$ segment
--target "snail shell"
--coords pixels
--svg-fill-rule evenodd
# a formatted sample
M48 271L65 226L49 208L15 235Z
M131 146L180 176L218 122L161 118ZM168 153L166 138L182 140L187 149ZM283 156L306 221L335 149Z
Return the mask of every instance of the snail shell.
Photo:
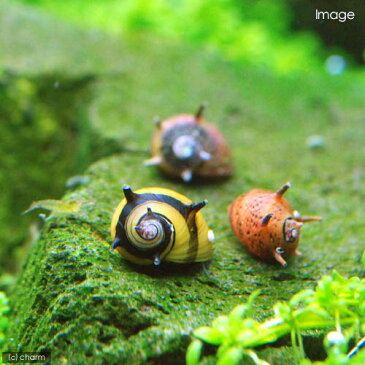
M190 182L193 176L209 178L219 178L231 176L232 172L231 154L227 144L224 138L218 129L206 121L202 116L205 107L203 104L195 115L185 114L177 115L163 121L157 123L157 128L153 136L151 150L153 157L149 160L145 161L145 165L158 165L162 171L173 177L180 177L186 182Z
M258 189L253 190L236 198L230 206L228 214L233 231L243 245L254 255L265 261L277 261L284 266L288 265L284 259L292 255L301 255L297 249L299 242L301 228L304 223L314 221L318 221L322 217L301 217L299 213L293 210L291 206L287 200L283 198L284 193L291 187L290 183L287 183L276 192Z
M113 216L111 226L111 235L113 240L112 249L117 250L120 255L131 262L143 265L159 265L161 261L180 263L200 262L210 260L213 254L212 243L214 236L212 231L208 227L200 211L208 203L205 201L195 204L188 198L172 190L161 188L144 188L133 192L129 186L125 185L123 189L125 197L118 205Z

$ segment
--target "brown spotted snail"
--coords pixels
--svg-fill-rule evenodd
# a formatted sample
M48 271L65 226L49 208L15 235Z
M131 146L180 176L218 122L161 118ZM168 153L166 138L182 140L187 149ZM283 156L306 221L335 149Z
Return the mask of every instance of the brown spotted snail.
M285 259L291 255L301 255L297 248L299 243L300 234L300 230L304 223L321 220L321 217L316 216L310 217L301 217L299 213L293 210L291 206L287 200L283 198L284 193L291 187L289 182L275 192L267 190L256 189L241 195L234 200L230 206L228 212L231 225L235 234L240 241L252 254L267 262L274 261L278 262L283 266L287 266Z

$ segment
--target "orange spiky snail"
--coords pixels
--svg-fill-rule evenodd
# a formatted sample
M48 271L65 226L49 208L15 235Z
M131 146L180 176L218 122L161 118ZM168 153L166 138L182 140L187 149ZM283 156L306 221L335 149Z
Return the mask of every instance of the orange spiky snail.
M284 193L291 187L289 182L275 192L266 190L256 189L241 195L234 200L230 206L228 214L233 231L242 244L254 255L265 261L278 261L283 267L287 266L285 259L291 255L301 255L297 248L299 243L300 233L300 229L304 223L321 220L321 217L301 217L299 213L293 210L291 206L287 200L283 198Z
M213 256L212 242L214 238L213 232L209 229L200 211L208 203L205 201L195 204L188 198L172 190L158 187L144 188L134 192L126 184L123 188L125 198L121 200L114 213L111 225L111 235L113 240L112 249L116 251L127 260L134 263L144 265L158 265L163 261L178 263L187 263L209 261Z
M193 176L207 178L220 178L229 177L232 173L231 153L224 138L218 129L203 118L203 112L206 105L202 105L195 115L187 114L182 114L174 116L163 121L156 122L157 126L156 130L152 138L152 147L151 145L152 158L146 161L144 165L158 165L163 172L172 177L180 177L186 182L192 181Z

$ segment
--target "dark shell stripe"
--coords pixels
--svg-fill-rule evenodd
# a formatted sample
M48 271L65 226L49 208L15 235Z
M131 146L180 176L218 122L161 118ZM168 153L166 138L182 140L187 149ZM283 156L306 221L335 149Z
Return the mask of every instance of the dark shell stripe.
M198 239L198 229L196 223L196 212L192 211L187 220L187 224L190 234L189 247L186 258L185 258L184 262L191 262L195 261L198 251L199 244Z
M121 213L121 217L123 215L128 216L130 213L130 211L139 205L149 201L155 201L164 202L170 205L176 209L184 218L186 220L188 216L188 211L187 206L180 201L172 197L167 195L161 194L141 193L143 194L138 194L138 198L134 201L132 203L128 203L123 209Z

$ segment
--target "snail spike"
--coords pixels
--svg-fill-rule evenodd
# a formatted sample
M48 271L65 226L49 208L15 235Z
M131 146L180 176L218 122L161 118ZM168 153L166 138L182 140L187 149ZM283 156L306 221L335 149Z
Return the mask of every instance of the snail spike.
M195 115L195 117L198 121L202 118L204 111L206 108L208 104L209 103L205 102L201 104L198 109Z
M275 194L280 197L284 195L287 190L291 187L291 183L289 182L288 182L280 188Z
M116 238L113 242L111 246L111 249L114 250L119 246L121 246L121 240L118 238Z
M193 211L197 212L202 209L202 208L208 204L208 202L209 201L205 200L198 203L192 204L189 207L191 211Z
M123 191L126 199L128 203L130 203L134 201L136 199L137 195L131 189L129 185L124 185L123 187Z
M274 214L272 213L268 213L270 214L267 214L262 218L261 223L262 226L267 226L270 220L273 216Z
M151 208L149 207L147 207L147 215L151 217L152 216L154 216L154 214Z
M155 117L153 120L153 122L157 128L160 128L161 124L161 118L159 117Z

